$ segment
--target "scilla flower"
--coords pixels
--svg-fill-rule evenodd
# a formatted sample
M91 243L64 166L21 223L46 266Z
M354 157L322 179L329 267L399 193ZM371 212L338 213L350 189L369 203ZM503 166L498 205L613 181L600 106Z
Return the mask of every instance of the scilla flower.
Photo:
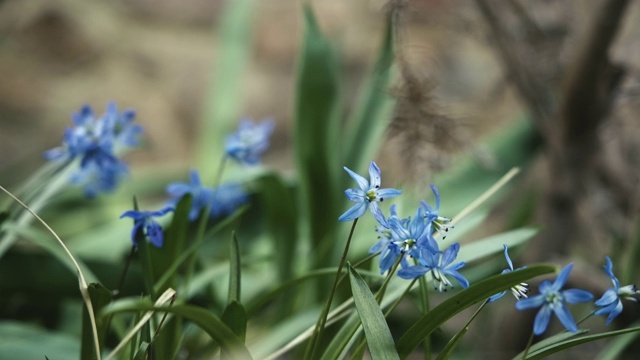
M177 205L178 201L186 194L191 194L192 198L192 204L188 220L193 221L197 219L200 213L207 205L211 204L213 192L211 189L202 186L198 170L192 169L189 174L190 179L190 183L172 183L167 186L166 191L171 198L168 202L169 205L173 206Z
M275 126L273 121L269 119L265 120L260 123L254 123L250 118L243 118L240 123L236 132L229 135L226 140L225 149L227 156L242 164L254 165L259 163L261 154L266 151L269 145L269 138Z
M430 272L433 280L434 289L440 292L447 291L447 288L454 288L453 284L448 276L452 277L464 288L469 288L469 282L458 270L464 266L466 262L460 262L452 264L457 257L460 247L460 243L454 243L443 252L438 250L436 241L432 239L428 242L432 245L421 248L421 255L418 259L420 265L409 267L398 271L398 276L404 279L414 279ZM435 245L436 249L430 249Z
M552 312L554 312L564 327L568 330L575 333L578 329L574 319L566 306L566 303L572 304L592 301L593 295L585 290L575 289L561 290L565 284L573 267L573 263L571 263L563 268L555 281L551 283L547 280L543 281L539 287L540 294L531 297L526 299L522 299L516 302L515 307L519 310L541 307L536 316L534 322L534 335L542 335L546 330L548 326Z
M511 293L513 294L517 301L523 298L527 298L528 288L528 283L521 283L510 288ZM508 254L508 248L506 244L503 244L504 248L504 254L509 267L509 268L503 270L502 274L508 273L514 271L513 264ZM502 292L494 295L489 298L489 302L492 302L502 297L506 294L506 290ZM524 269L526 267L522 267L515 270Z
M611 259L607 255L606 260L607 264L603 266L604 270L611 280L613 284L612 288L607 289L601 298L595 302L595 305L601 307L595 311L595 315L608 315L606 322L607 325L623 311L622 299L630 300L635 302L639 302L640 293L635 285L628 285L621 288L618 280L613 273L613 267Z
M142 230L144 234L153 245L159 248L163 246L164 241L162 227L155 221L154 217L160 217L170 212L175 210L171 207L165 207L158 211L143 211L131 210L127 211L120 216L120 218L128 217L134 219L134 226L131 233L131 238L134 246L137 246L136 236L138 231Z
M426 222L430 224L436 230L441 231L448 232L450 228L453 228L453 225L447 225L451 222L451 218L444 217L439 215L440 203L440 197L437 188L433 183L430 186L435 197L436 205L435 209L430 206L429 204L424 201L420 201L425 210L425 216Z
M369 168L370 181L352 171L346 167L343 167L351 177L357 182L359 189L347 189L345 192L349 200L357 203L338 218L339 221L344 222L356 219L362 216L366 211L368 207L376 219L380 224L384 224L386 220L378 204L385 199L394 197L402 194L402 190L392 189L393 188L380 189L381 181L381 173L376 163L372 161Z

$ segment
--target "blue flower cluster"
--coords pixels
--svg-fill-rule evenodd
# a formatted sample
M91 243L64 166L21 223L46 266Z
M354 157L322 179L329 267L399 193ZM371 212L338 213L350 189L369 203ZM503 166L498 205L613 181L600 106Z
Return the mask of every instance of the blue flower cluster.
M135 113L131 110L119 112L115 103L110 103L103 115L96 117L91 107L86 105L77 113L72 116L74 126L65 130L62 146L47 151L44 155L47 160L61 162L79 160L79 169L71 175L70 183L84 188L86 196L93 197L102 192L109 192L115 189L119 181L128 171L127 165L118 158L117 154L124 149L139 146L138 139L143 130L141 126L134 123Z
M448 231L452 226L448 225L452 220L439 215L440 201L440 196L435 185L430 185L436 199L436 207L432 208L428 203L422 200L413 218L399 218L395 204L391 206L391 215L386 219L378 204L385 199L394 197L403 194L401 190L389 188L381 189L381 171L375 162L371 162L369 169L370 181L345 167L346 172L358 183L359 189L349 189L345 191L348 199L357 203L340 217L338 221L347 221L359 218L369 209L380 225L375 229L380 235L379 242L372 247L369 252L374 253L381 252L380 267L381 273L385 273L398 262L403 267L398 272L398 276L405 279L414 279L429 273L433 281L433 288L441 292L454 287L449 277L453 278L461 287L465 288L469 287L469 282L458 270L464 266L465 262L455 262L461 245L454 243L443 252L434 238L435 231ZM409 259L414 259L414 265L410 264Z
M260 157L265 150L269 147L269 138L275 126L273 120L269 119L265 120L260 123L255 123L249 118L243 118L240 122L237 131L227 136L225 147L226 155L230 158L241 164L254 165L260 163Z

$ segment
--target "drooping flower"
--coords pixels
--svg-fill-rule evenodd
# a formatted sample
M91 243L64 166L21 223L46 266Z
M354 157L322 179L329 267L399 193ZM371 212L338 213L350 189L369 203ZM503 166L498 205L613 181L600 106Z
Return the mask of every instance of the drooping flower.
M619 281L613 273L613 265L611 260L607 255L606 260L607 264L603 266L604 270L611 280L613 284L613 287L606 290L602 297L595 302L596 306L601 307L595 311L595 315L608 315L606 322L607 325L611 323L623 310L622 299L630 300L635 302L639 302L640 292L635 285L628 285L621 288Z
M192 198L192 203L189 215L189 220L193 221L197 219L200 213L207 205L211 204L212 200L213 191L209 188L202 186L198 170L192 169L189 174L190 178L190 183L172 183L167 186L166 191L170 197L169 204L175 206L182 197L186 194L191 194Z
M352 171L346 167L343 167L351 177L357 182L359 189L348 189L344 192L350 200L357 203L338 218L339 221L344 222L356 219L365 214L367 206L380 224L384 224L386 220L378 204L385 199L394 197L403 194L401 190L394 189L390 188L380 189L381 181L381 173L376 163L372 161L369 168L370 181Z
M259 163L261 154L269 148L269 138L274 129L275 123L270 118L259 123L254 123L250 118L243 118L240 122L237 131L227 136L225 147L226 154L237 162L243 164L254 165Z
M428 272L431 272L434 289L440 292L447 291L447 288L453 288L454 286L447 276L451 276L464 288L469 288L469 282L458 270L464 266L466 262L460 262L452 264L457 257L460 247L460 243L454 243L443 252L439 251L434 239L429 240L430 246L425 246L421 248L421 255L418 259L419 265L412 266L398 271L398 276L405 279L414 279L424 275ZM435 244L436 248L432 249Z
M66 129L64 133L63 145L45 152L44 157L51 161L71 161L79 159L79 169L71 175L71 183L82 186L88 196L94 196L98 193L114 190L122 176L126 171L126 165L118 157L118 151L138 145L137 139L143 128L133 122L136 114L130 110L119 113L115 104L110 103L105 114L97 118L90 106L85 105L79 112L72 115L74 126Z
M510 288L511 293L513 294L517 301L523 298L527 298L528 288L529 285L526 283L521 283ZM508 248L506 244L503 244L504 248L504 254L509 267L503 270L502 274L508 273L514 271L513 264L508 254ZM490 297L488 301L492 302L502 297L506 294L506 290L502 292L494 295ZM522 267L515 270L523 269L527 267Z
M440 203L440 197L437 188L433 183L430 186L435 197L436 205L435 209L430 206L426 201L420 201L425 210L425 218L428 223L436 230L441 231L448 232L450 228L453 228L453 225L448 225L452 219L445 217L439 215Z
M541 307L534 320L534 335L542 335L546 331L553 311L562 324L567 330L575 333L579 330L576 323L565 303L573 304L587 302L593 299L593 295L585 290L577 289L570 289L561 291L565 284L573 267L573 262L562 269L558 276L553 283L546 280L541 283L539 287L540 294L524 299L517 301L515 307L519 310Z
M127 211L120 216L120 218L128 217L134 219L134 226L131 233L131 238L134 246L137 246L136 236L138 231L142 230L144 234L153 245L159 248L163 247L164 239L162 227L158 224L154 218L162 216L169 212L174 211L172 207L167 206L157 211L143 211L131 210Z
M403 219L398 218L394 206L392 214L387 220L389 235L387 239L381 239L381 241L370 249L369 253L374 253L381 250L380 265L381 273L384 273L391 268L400 257L403 268L408 267L407 257L410 256L416 258L420 256L420 246L428 242L429 229L424 220L423 209L419 206L413 219L410 217Z

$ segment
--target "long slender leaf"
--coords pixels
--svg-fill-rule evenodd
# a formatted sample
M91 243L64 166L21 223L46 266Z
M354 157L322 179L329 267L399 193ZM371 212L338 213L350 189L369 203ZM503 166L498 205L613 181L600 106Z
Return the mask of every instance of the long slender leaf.
M96 325L99 343L99 348L102 348L105 337L107 333L108 320L106 319L97 318L98 313L112 301L112 292L100 284L96 283L89 284L87 289L93 305L94 316L96 316ZM81 359L97 359L95 349L94 339L91 332L91 321L88 314L88 310L85 306L83 311L81 345Z
M296 91L295 122L294 132L296 161L300 182L302 209L309 220L310 234L312 249L316 249L322 241L335 241L335 232L338 215L339 217L340 192L337 188L338 152L336 141L338 134L339 107L338 64L336 57L329 43L320 30L310 6L305 2L304 9L305 32L298 68ZM320 256L317 260L321 267L332 259Z
M150 311L166 312L181 316L197 325L219 344L231 358L246 359L252 358L244 344L242 339L238 336L219 318L212 313L203 308L192 305L182 304L176 304L170 307L158 307L151 305L148 301L140 300L123 299L111 305L103 310L101 316L106 316L110 314L115 314L127 312Z
M456 314L470 306L512 286L530 279L537 276L554 272L556 268L549 265L534 265L510 273L497 275L493 276L474 284L467 289L454 295L433 309L427 314L418 319L410 329L406 331L398 341L396 346L400 358L406 358L422 342L425 337L429 335L446 321Z
M227 303L230 304L236 302L240 303L241 285L241 260L238 241L235 231L232 234L232 239L230 245L230 263L229 280L228 299Z
M610 341L602 350L597 356L597 360L615 360L621 358L621 355L624 351L629 345L633 344L640 334L639 332L632 333L621 335ZM638 322L632 324L638 326Z
M578 338L565 340L543 348L537 351L529 353L526 359L532 359L532 360L545 358L545 357L563 350L582 344L589 342L598 340L609 337L632 333L640 331L640 327L634 327L625 329L596 334L583 336Z
M239 302L234 300L226 306L221 318L224 323L239 337L244 341L246 335L247 321L248 319L247 314L243 306Z
M393 338L389 329L384 315L378 303L365 281L349 263L348 266L351 284L352 292L358 314L362 323L370 352L373 359L399 359L398 355L395 349Z

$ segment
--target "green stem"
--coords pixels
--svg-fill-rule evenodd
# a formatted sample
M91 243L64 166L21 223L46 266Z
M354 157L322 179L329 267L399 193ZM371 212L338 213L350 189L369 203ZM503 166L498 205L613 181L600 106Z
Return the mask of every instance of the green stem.
M333 298L341 276L342 269L345 265L348 252L355 228L357 224L358 218L356 218L353 222L337 271L329 296L320 316L306 350L304 358L307 359L314 359L314 357L318 348L327 318L332 302Z
M419 281L420 299L422 306L422 311L423 315L429 314L430 308L428 293L428 285L425 276L420 276ZM424 340L424 360L431 360L431 339L429 334ZM415 260L415 261L417 265L417 260Z
M533 341L534 335L534 333L532 332L529 338L527 345L523 354L522 360L524 360L526 359L531 346Z
M118 286L113 292L113 296L114 300L120 295L124 286L124 282L131 262L135 253L136 247L132 245L132 247L129 256L127 257L123 271L119 280Z

